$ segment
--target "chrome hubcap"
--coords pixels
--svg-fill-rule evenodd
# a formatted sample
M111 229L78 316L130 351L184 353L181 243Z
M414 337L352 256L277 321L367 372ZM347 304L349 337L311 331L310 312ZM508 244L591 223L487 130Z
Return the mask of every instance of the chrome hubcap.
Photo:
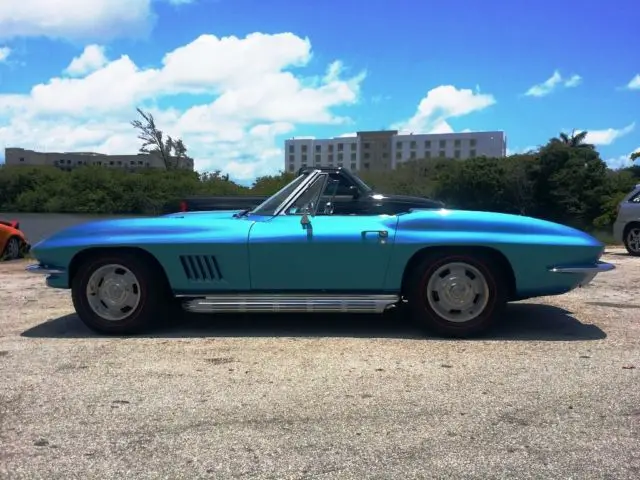
M441 266L429 279L426 290L427 300L431 308L442 318L448 321L459 323L471 321L481 314L489 301L489 289L486 279L480 271L471 265L461 262L453 262Z
M106 321L122 321L131 315L139 305L141 297L138 279L129 269L121 265L110 264L98 268L91 276L87 284L86 293L89 305L94 312Z
M627 244L630 249L635 252L640 252L640 228L632 228L629 232L627 236Z

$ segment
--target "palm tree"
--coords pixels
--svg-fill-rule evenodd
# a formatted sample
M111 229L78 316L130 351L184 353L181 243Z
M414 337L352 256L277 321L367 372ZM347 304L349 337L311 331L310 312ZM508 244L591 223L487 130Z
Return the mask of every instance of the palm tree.
M568 146L572 148L587 148L594 149L594 146L592 144L584 143L587 136L588 131L582 131L576 134L575 128L569 136L566 132L561 132L558 137L555 137L551 139L550 143L555 144L562 144Z

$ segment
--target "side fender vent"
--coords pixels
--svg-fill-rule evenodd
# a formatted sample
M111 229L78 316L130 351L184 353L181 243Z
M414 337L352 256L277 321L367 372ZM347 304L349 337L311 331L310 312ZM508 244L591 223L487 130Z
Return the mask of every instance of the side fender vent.
M199 255L183 255L179 257L184 272L187 279L191 281L202 282L221 281L223 278L217 261L215 256Z

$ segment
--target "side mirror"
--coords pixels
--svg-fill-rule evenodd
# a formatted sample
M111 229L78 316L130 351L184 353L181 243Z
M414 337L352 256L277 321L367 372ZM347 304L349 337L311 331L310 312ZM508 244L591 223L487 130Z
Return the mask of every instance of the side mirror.
M360 196L360 192L357 186L353 185L349 187L349 190L354 200L359 198Z
M300 222L301 225L303 229L307 229L311 228L311 221L310 221L308 213L309 213L307 208L305 208L301 217Z

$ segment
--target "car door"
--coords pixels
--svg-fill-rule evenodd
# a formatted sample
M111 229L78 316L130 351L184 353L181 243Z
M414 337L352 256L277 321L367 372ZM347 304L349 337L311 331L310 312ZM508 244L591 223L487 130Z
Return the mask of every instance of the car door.
M398 217L381 215L359 216L322 214L322 206L316 215L305 215L304 206L310 203L316 209L324 185L315 183L295 201L289 209L276 216L254 223L249 234L249 255L251 286L254 291L307 291L378 292L382 290L395 237ZM305 226L301 221L307 217L310 222ZM316 181L326 183L326 179L321 176ZM313 188L319 189L314 195Z

